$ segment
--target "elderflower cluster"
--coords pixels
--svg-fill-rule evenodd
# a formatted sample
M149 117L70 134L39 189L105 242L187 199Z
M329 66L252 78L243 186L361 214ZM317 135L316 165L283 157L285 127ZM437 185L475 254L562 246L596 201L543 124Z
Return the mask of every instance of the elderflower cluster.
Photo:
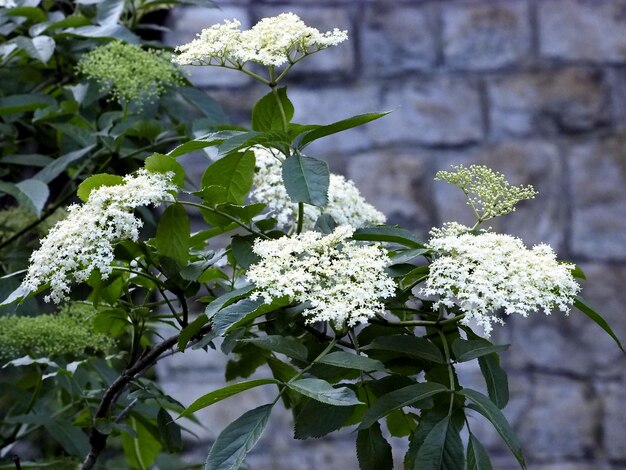
M445 234L440 232L429 240L428 246L439 255L431 264L429 276L421 293L427 296L435 296L439 299L434 303L433 308L458 306L465 315L463 322L473 320L484 329L485 335L489 336L493 323L504 323L495 315L499 309L508 315L516 313L525 317L531 312L542 310L547 314L555 308L567 312L580 288L572 275L573 265L558 262L552 248L544 244L537 245L528 250L520 239L509 235L485 232L476 235L471 233Z
M479 220L483 221L515 211L515 205L522 200L534 198L537 194L532 186L511 186L503 175L483 165L471 165L467 168L461 165L451 167L453 171L439 171L436 175L435 179L457 186L468 196L468 203L474 210Z
M247 277L257 288L252 298L262 297L266 303L285 296L292 301L308 304L308 308L303 312L309 322L332 321L339 325L353 326L366 321L374 315L385 312L381 299L391 297L395 291L395 284L385 271L388 261L387 253L378 245L364 245L348 239L355 230L350 226L341 226L327 236L311 231L274 240L258 240L253 247L254 252L262 259L248 269Z
M215 65L239 67L247 62L253 62L268 66L280 66L288 62L293 62L303 56L341 43L347 39L347 31L341 31L336 28L332 31L322 33L315 28L307 26L295 13L283 13L275 17L264 18L249 30L240 31L241 23L236 20L224 22L203 30L192 42L177 47L178 56L172 60L181 65Z
M79 72L89 78L96 80L102 87L103 91L109 92L115 100L121 103L149 101L162 95L168 87L174 86L182 83L182 78L179 71L170 61L171 54L151 49L145 50L137 45L115 41L103 46L98 47L82 56L77 66Z
M384 224L386 220L385 216L363 198L354 183L340 175L331 174L328 192L328 204L322 208L310 205L305 205L303 226L305 230L312 230L318 217L323 214L329 214L338 225L349 225L357 228L369 225L377 225ZM253 188L250 194L252 200L266 204L271 215L276 218L278 226L287 227L297 218L298 204L291 201L283 182L282 175L282 160L266 148L256 147L254 151L256 159L256 170L253 181Z
M133 213L134 209L140 206L154 205L163 200L172 200L170 192L176 188L171 182L172 173L152 173L142 169L132 175L124 176L124 186L105 186L92 190L86 203L81 206L75 204L68 207L68 217L56 224L41 242L41 247L32 254L27 274L21 287L29 292L33 292L46 283L50 283L50 294L45 297L45 301L61 302L65 300L70 290L71 277L77 282L85 282L93 271L99 271L104 279L112 272L112 263L114 259L114 244L121 240L137 240L142 223Z
M14 0L0 0L0 8L13 8L17 6Z
M80 356L86 352L107 351L113 347L114 341L105 335L96 333L93 326L93 318L97 311L92 305L72 303L66 305L57 314L46 314L34 316L0 316L0 361L7 361L27 355L35 358L52 357L63 355Z

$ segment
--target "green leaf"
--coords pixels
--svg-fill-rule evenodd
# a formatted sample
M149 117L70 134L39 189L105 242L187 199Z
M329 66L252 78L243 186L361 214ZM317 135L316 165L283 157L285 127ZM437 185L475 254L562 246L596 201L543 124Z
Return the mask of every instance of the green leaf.
M620 349L626 354L625 350L617 336L602 316L589 305L586 302L583 298L579 296L574 300L574 306L590 318L606 332L610 336L614 339Z
M157 457L161 449L161 444L153 435L147 427L135 417L130 417L130 425L135 434L122 433L121 437L122 445L127 461L132 469L141 470L149 470Z
M495 345L484 339L466 340L459 338L452 343L452 350L455 356L457 362L465 362L493 353L498 353L507 350L510 345Z
M29 56L45 64L49 61L53 54L56 46L55 40L48 36L42 35L34 38L18 37L16 41L19 47L23 49Z
M184 186L185 173L184 168L173 157L156 153L146 158L144 165L145 169L151 172L166 173L173 172L174 176L172 182L179 187Z
M407 263L414 260L416 258L424 255L430 253L430 249L420 248L413 248L409 249L403 250L394 253L391 259L391 264L395 265Z
M220 296L207 305L204 313L206 314L209 319L211 318L219 311L223 308L245 297L256 288L253 284L249 284L247 285L230 291Z
M45 421L44 426L52 438L58 442L68 454L80 457L86 456L90 448L87 436L83 431L72 426L71 422L60 419Z
M259 439L267 424L273 405L267 404L247 412L224 429L213 445L207 459L204 470L235 470L239 469L246 456Z
M397 352L422 359L441 364L445 364L446 362L438 348L432 343L426 339L417 337L410 335L390 335L388 336L381 336L362 348L364 350L380 350Z
M183 206L179 202L169 206L162 215L157 228L156 239L156 248L160 256L173 259L182 267L186 267L189 257L190 233L190 223L189 218Z
M325 364L337 367L358 370L367 372L378 371L384 371L385 367L383 363L377 360L361 355L352 354L345 351L336 351L328 354L318 361L317 362L321 364Z
M0 116L17 113L32 111L37 109L55 105L56 101L51 97L47 95L41 95L32 93L34 94L16 95L12 95L0 98Z
M22 6L13 8L4 12L4 15L9 16L25 17L37 23L42 23L48 20L45 13L42 9L36 7L30 6Z
M124 180L122 176L103 173L104 174L97 174L89 177L80 184L77 191L77 196L84 202L86 202L92 190L97 189L103 186L115 186L124 184Z
M125 0L104 0L99 2L97 6L96 22L101 25L110 24L117 24L124 10Z
M307 348L297 340L291 337L275 335L262 336L264 337L241 339L239 342L252 344L259 348L286 355L287 356L302 361L306 361L308 353Z
M12 196L22 205L26 207L39 217L49 195L49 188L45 183L36 179L25 179L16 184L4 182L0 181L0 193L4 192Z
M307 157L299 155L294 155L284 160L282 167L282 174L284 183L288 194L293 202L301 202L317 206L323 206L327 204L328 200L328 191L330 175L327 163L323 161L311 157Z
M177 343L180 351L184 352L188 343L202 328L208 322L208 318L205 314L201 314L193 321L181 330Z
M416 470L457 470L465 468L464 455L462 441L449 416L446 416L433 427L418 450L413 468Z
M302 135L302 137L296 140L294 143L299 149L302 149L312 142L321 138L350 129L367 123L380 118L388 114L388 112L383 113L371 113L354 116L344 120L339 121L326 125L321 126Z
M288 387L296 392L314 399L323 403L338 406L349 406L361 404L356 395L351 389L344 387L334 388L327 382L323 380L314 378L306 378L287 383Z
M255 105L252 112L252 130L259 131L283 130L283 113L288 124L294 116L294 108L287 96L287 87L282 87L263 96ZM282 106L282 113L276 97L276 93Z
M182 451L183 445L180 426L176 423L174 421L171 416L164 408L160 408L157 417L157 424L162 441L167 452L173 453Z
M492 470L492 466L488 454L475 436L470 432L467 449L467 470Z
M324 436L342 427L354 412L355 407L331 405L309 398L295 417L294 438L298 439L317 438Z
M224 124L228 122L228 118L221 107L218 102L211 98L207 92L194 87L179 87L176 91L188 102L194 106L199 110L216 125L220 124Z
M498 357L495 353L478 358L480 369L485 380L489 397L500 409L503 409L507 404L509 400L509 394L508 381L506 373L500 366Z
M254 153L250 151L238 152L230 154L216 161L207 168L202 178L202 187L215 186L220 186L224 187L226 197L225 201L240 205L244 203L247 195L251 188L252 184L255 166L255 158Z
M419 384L410 385L386 394L380 397L373 406L369 408L365 414L358 429L365 429L369 427L392 411L407 406L409 406L419 401L448 390L445 386L437 383L417 383Z
M255 240L255 236L232 236L231 249L238 266L242 267L246 269L260 260L260 257L254 253L252 248Z
M252 319L274 309L271 305L265 304L262 299L252 300L248 299L244 299L236 303L228 306L221 310L214 316L212 333L216 336L220 336L236 327L240 322L244 322L248 319Z
M178 418L178 419L190 416L192 414L225 399L242 392L259 386L271 384L278 384L279 382L273 379L256 379L229 385L204 395L197 399L182 412Z
M357 435L356 446L358 463L361 470L393 470L393 463L392 450L390 445L384 438L381 431L380 425L378 423L366 429L360 430Z
M98 312L94 318L93 323L94 331L97 333L105 334L112 337L116 337L122 335L126 327L130 325L128 318L128 314L122 309L110 309L104 311Z
M174 158L208 147L217 145L217 141L199 139L186 142L178 146L166 154L171 157Z
M463 389L459 392L474 404L470 407L477 411L490 421L505 443L510 449L522 468L525 469L526 465L522 453L521 447L517 438L512 428L502 413L495 404L482 394L472 389Z
M91 145L86 147L66 154L60 157L55 159L49 164L35 175L34 178L42 181L46 183L49 183L62 173L70 164L82 158L90 152L96 145Z
M424 245L410 231L398 227L388 226L377 226L357 229L352 237L354 240L367 241L378 241L395 243L412 248L424 248Z

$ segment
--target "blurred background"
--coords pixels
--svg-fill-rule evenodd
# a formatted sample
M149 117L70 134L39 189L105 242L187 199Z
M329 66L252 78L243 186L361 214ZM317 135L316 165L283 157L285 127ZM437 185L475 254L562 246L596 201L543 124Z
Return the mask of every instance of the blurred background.
M189 42L201 29L226 19L238 18L245 29L261 18L292 10L321 31L336 27L349 30L350 42L300 63L288 81L289 95L296 107L296 122L321 124L364 112L392 110L390 115L361 129L323 140L308 153L328 160L332 170L353 179L367 199L387 214L390 223L400 223L426 237L429 228L451 220L471 222L471 213L458 189L432 181L436 171L460 163L483 163L504 173L514 184L532 184L539 192L538 198L523 204L517 212L493 223L494 229L521 236L529 244L548 242L565 258L580 264L590 279L584 286L583 296L604 315L623 342L626 338L626 143L626 0L439 0L423 1L309 0L289 1L217 0L218 9L178 8L169 13L167 43L173 46ZM513 344L501 361L510 376L511 400L505 412L519 434L532 470L626 469L626 361L611 339L581 313L574 311L566 318L562 313L508 319L506 326L495 329L494 342ZM272 415L271 426L249 461L251 469L356 469L353 433L346 432L325 440L293 441L289 415ZM220 352L187 352L159 365L159 373L166 390L186 403L222 385L225 358ZM224 106L234 122L247 123L252 104L267 91L236 72L196 67L191 78ZM190 440L190 455L203 459L212 441L226 424L269 397L250 391L199 414L208 429L194 428L199 438ZM478 433L499 470L517 467L497 435L485 424ZM464 369L461 383L482 389L479 369ZM471 428L479 428L482 419L475 417Z

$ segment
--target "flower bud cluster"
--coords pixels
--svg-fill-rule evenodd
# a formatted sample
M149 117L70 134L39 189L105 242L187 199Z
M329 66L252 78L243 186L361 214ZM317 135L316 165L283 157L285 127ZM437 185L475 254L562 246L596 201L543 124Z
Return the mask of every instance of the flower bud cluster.
M395 292L395 284L385 271L389 259L384 249L378 244L365 245L349 239L355 230L351 226L341 226L327 236L311 231L274 240L258 240L253 247L254 252L261 258L259 262L251 266L247 273L248 280L254 283L257 289L251 298L262 297L265 303L270 303L275 299L287 297L292 301L302 303L308 306L303 313L309 323L321 321L332 321L338 326L346 325L353 326L385 311L382 299L391 297Z
M435 179L457 186L468 196L468 204L473 208L480 222L515 211L515 205L522 200L534 198L537 194L532 186L513 186L508 183L503 175L483 165L472 165L467 168L461 165L451 167L453 171L439 171L436 175Z
M286 63L292 63L302 56L339 44L347 39L347 31L335 30L323 33L315 28L307 26L295 13L283 13L275 17L264 18L249 30L240 31L241 24L238 20L228 21L203 30L192 42L177 47L178 56L172 60L181 65L211 65L240 67L247 62L252 62L267 66L280 66Z
M532 312L542 309L547 315L555 308L567 312L580 289L572 274L574 265L557 261L555 253L549 245L539 244L528 250L519 238L504 234L485 232L474 235L467 230L464 234L455 226L455 232L436 231L427 246L438 254L430 266L430 273L420 294L436 297L433 310L443 306L450 308L456 306L465 314L464 323L474 320L483 329L487 337L491 333L493 323L504 323L496 315L500 311L507 315L519 314L525 317Z
M304 230L312 230L319 215L326 214L331 216L338 225L348 225L358 228L369 225L377 225L384 224L386 220L385 216L363 198L354 183L340 175L331 174L328 192L328 204L322 208L305 204L303 226ZM253 188L250 194L252 200L266 204L271 216L275 217L280 227L288 227L297 219L298 205L291 200L284 185L282 177L282 161L279 155L273 155L270 150L257 146L254 150L256 161L256 171L253 181Z
M140 206L152 205L172 198L169 191L176 189L171 182L172 173L151 173L142 169L132 175L124 176L124 186L105 186L92 190L86 203L82 205L71 205L68 209L69 214L66 218L55 225L41 242L41 247L32 254L27 274L22 283L23 288L31 292L36 290L45 283L50 283L50 293L43 299L57 303L66 300L69 292L71 277L77 282L85 282L93 271L99 271L103 278L107 278L112 271L112 263L114 259L114 244L122 240L137 240L142 223L133 213L134 209Z

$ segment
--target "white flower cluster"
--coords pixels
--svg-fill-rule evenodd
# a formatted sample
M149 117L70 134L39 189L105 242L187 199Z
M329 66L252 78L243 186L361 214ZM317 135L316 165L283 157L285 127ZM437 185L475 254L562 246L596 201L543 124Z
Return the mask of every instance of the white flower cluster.
M241 31L239 20L227 21L203 30L192 42L175 48L179 55L172 60L181 65L223 65L240 66L249 61L268 66L280 66L288 62L292 62L299 57L339 44L347 39L347 31L334 30L324 33L306 25L295 13L283 13L275 17L264 18L249 30Z
M580 288L572 275L573 265L558 262L552 248L544 244L537 245L528 250L519 238L504 234L485 232L475 235L470 233L456 234L432 238L427 246L440 255L430 266L430 274L421 293L427 296L437 296L438 300L434 303L433 308L458 306L465 314L464 323L474 320L484 330L486 337L491 333L493 323L504 323L494 315L501 309L508 315L516 313L526 316L533 311L542 310L547 314L556 307L567 312Z
M377 225L384 224L386 220L385 216L363 198L354 183L340 175L331 174L328 195L328 204L322 208L305 204L303 230L312 230L319 215L326 214L331 216L338 225L349 225L357 228L369 225ZM287 227L297 218L298 204L291 201L283 183L282 174L282 161L278 155L273 155L269 149L255 146L254 151L256 159L256 171L253 181L253 187L250 196L254 201L265 203L271 215L276 218L278 226Z
M124 239L137 240L143 222L134 216L133 212L136 207L156 204L163 200L171 200L170 191L176 188L171 182L172 173L152 173L142 169L132 175L124 176L124 186L105 186L92 190L86 203L82 205L72 205L68 208L69 216L55 225L41 242L41 247L31 255L29 269L21 286L30 292L34 291L46 283L50 283L50 294L45 297L45 301L61 302L66 299L70 290L70 281L85 282L93 271L99 271L103 278L107 278L112 271L114 243Z
M0 8L13 8L17 6L14 0L0 0Z
M351 226L340 226L331 235L323 236L317 232L310 231L297 235L284 237L274 240L258 240L253 247L254 252L262 259L248 269L247 278L257 286L252 298L262 297L267 304L275 299L287 296L292 301L309 304L304 313L308 322L332 321L341 326L345 324L352 326L364 322L378 313L384 313L382 299L390 297L395 293L395 283L384 270L389 261L385 251L379 244L365 245L347 239L355 232Z

